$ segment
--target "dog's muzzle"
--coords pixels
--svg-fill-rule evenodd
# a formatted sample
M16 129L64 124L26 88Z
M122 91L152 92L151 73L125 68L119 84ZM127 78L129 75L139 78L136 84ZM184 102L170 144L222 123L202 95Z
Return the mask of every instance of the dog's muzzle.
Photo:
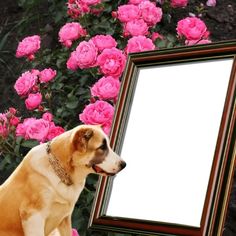
M126 163L123 161L122 160L119 164L119 168L117 172L113 173L107 172L97 165L96 164L92 165L93 170L98 174L106 175L109 176L113 176L119 172L126 167Z

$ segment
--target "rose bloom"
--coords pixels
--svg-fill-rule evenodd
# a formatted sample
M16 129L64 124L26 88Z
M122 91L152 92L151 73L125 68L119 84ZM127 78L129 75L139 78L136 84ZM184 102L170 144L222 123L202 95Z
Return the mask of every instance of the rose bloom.
M33 75L38 76L39 76L40 72L40 71L36 69L33 69L30 71Z
M177 33L180 37L184 36L187 40L194 40L207 39L207 38L209 35L209 33L205 24L203 21L196 17L188 17L181 20L177 23Z
M7 118L5 113L0 113L0 136L5 137L7 137L8 133L7 122Z
M78 69L78 62L77 57L78 59L78 53L77 51L73 51L70 56L67 62L67 68L74 71Z
M162 17L162 9L158 7L153 3L149 1L144 1L140 3L139 6L143 20L150 26L154 26L156 24L161 21Z
M137 5L144 1L149 1L147 0L129 0L129 2L127 3Z
M44 120L45 119L37 119L33 121L26 127L25 138L26 139L34 139L40 142L44 142L46 141L50 126L49 122Z
M92 67L96 65L96 62L98 51L96 47L91 41L87 42L86 41L82 41L78 46L76 49L76 52L78 53L75 54L77 62L79 68L83 69L84 68L88 68Z
M82 122L86 124L97 125L102 125L104 132L106 132L106 134L110 134L109 133L112 122L114 113L114 107L107 102L103 101L97 101L94 103L92 103L86 106L82 113L79 117Z
M175 8L178 7L186 7L188 3L188 0L171 0L171 6Z
M127 5L123 5L118 7L117 16L120 21L124 23L134 20L139 19L140 17L140 11L138 7L139 6L137 6L130 4L125 4Z
M159 38L161 39L165 38L157 32L153 32L151 36L152 41L155 42L155 40Z
M207 0L206 5L211 7L215 7L216 5L216 0Z
M68 16L69 14L72 18L76 19L80 16L82 15L90 12L90 7L88 5L78 1L79 0L71 0L73 1L69 1L67 4L68 12L67 10Z
M87 33L85 29L83 29L81 25L77 22L70 22L72 23L67 23L60 29L59 34L59 42L60 42L65 46L69 48L72 44L72 42L78 39L82 36L85 36Z
M52 68L48 68L43 70L42 70L39 75L39 80L41 83L45 83L50 81L55 78L56 74L57 74L56 70L50 69Z
M47 135L46 140L51 140L61 134L65 132L65 131L62 127L58 126L55 125L54 122L50 122L49 130Z
M96 5L101 3L101 0L79 0L80 3L85 4L89 6L92 5Z
M92 38L91 39L91 40L98 49L100 53L102 51L106 48L110 48L118 46L117 45L117 43L115 39L110 35L97 35Z
M41 41L40 40L40 36L36 35L32 36L30 36L23 39L18 45L16 52L16 56L17 58L24 57L28 57L29 61L30 60L34 59L34 54L40 49L40 45Z
M38 108L38 107L41 103L42 101L42 97L41 93L38 93L34 94L29 94L27 99L25 101L26 108L29 110L33 110L37 108Z
M135 20L127 22L124 26L124 36L129 36L129 35L133 36L146 35L148 34L148 26L146 22L142 19L138 19L140 20Z
M51 122L53 118L53 115L49 112L45 112L42 117L44 120Z
M28 71L26 72L24 72L17 80L14 86L14 88L19 96L23 96L27 95L36 83L37 79L37 76Z
M12 116L10 119L10 125L15 126L17 126L20 122L20 118L15 116Z
M14 115L18 112L17 111L14 107L11 107L8 109L11 114Z
M72 229L72 236L79 236L79 235L76 229Z
M151 39L144 36L135 36L129 39L125 50L128 55L128 53L139 52L151 50L154 50L155 48L155 46L152 40Z
M29 126L36 121L36 118L26 118L28 119L24 119L23 123L19 123L17 126L16 131L16 136L21 136L25 138L26 130L28 126Z
M104 49L102 53L98 56L97 61L97 63L100 67L101 72L105 75L109 76L118 77L121 75L125 67L126 62L126 58L122 51L116 48L112 48L110 49Z
M120 82L119 80L114 78L111 76L105 77L105 76L103 77L95 83L91 89L91 93L92 95L101 99L114 99L116 102L119 93L120 87Z

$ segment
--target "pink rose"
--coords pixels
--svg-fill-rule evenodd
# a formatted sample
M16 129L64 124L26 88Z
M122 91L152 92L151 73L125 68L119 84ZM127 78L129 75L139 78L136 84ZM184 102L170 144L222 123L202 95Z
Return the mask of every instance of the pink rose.
M188 3L188 0L171 0L171 5L173 8L180 7L186 7Z
M91 89L91 93L92 95L101 99L114 99L116 102L119 93L120 85L120 81L117 79L116 79L111 76L105 77L104 75L99 81L95 83Z
M81 25L77 22L70 22L72 23L67 23L60 29L59 34L59 42L60 42L65 46L69 48L72 44L72 42L78 39L82 36L85 36L87 33L85 29L83 29Z
M82 15L86 13L89 13L90 11L90 7L86 4L82 3L77 0L71 0L73 1L68 1L67 5L68 11L67 10L68 15L69 15L73 18L75 19Z
M40 49L40 45L41 41L40 40L40 36L36 35L32 36L30 36L23 39L18 45L16 52L16 56L17 58L24 57L28 57L29 61L30 60L34 59L34 54Z
M79 0L79 2L82 2L80 3L85 4L89 6L94 5L96 5L101 3L101 0Z
M36 83L37 79L37 76L28 71L24 73L17 79L17 80L14 86L14 88L19 96L23 96L27 95Z
M114 107L107 102L103 101L95 101L97 102L87 105L80 116L79 116L81 121L86 124L97 125L102 125L104 132L106 132L106 134L110 134L109 133L112 123L114 112Z
M130 4L125 4L127 5L123 5L118 7L117 16L120 21L124 23L134 20L139 19L140 17L140 11L138 7L139 6L137 6Z
M51 122L53 118L53 115L49 112L47 112L43 114L42 119L46 120L47 121Z
M101 72L105 75L110 76L108 75L115 77L119 77L122 73L125 67L126 62L126 58L122 51L116 48L112 48L110 49L104 49L102 53L98 56L97 61L97 63L100 67Z
M61 134L65 132L65 130L63 128L59 126L55 126L54 122L50 122L50 125L46 140L51 140Z
M139 6L143 20L150 26L154 26L156 24L161 21L162 17L162 9L158 7L153 3L149 1L144 1L140 3Z
M157 32L153 32L151 36L152 41L155 42L155 40L159 38L162 39L163 39L163 36L161 35Z
M41 93L38 93L34 94L29 94L27 99L25 101L26 108L29 110L33 110L37 108L41 103L42 101L42 97Z
M34 123L36 120L36 118L28 118L24 120L23 123L19 123L17 126L16 131L16 136L21 136L25 138L26 131L27 127Z
M67 62L67 68L74 71L78 69L79 68L78 65L78 61L77 59L79 56L77 51L73 51L70 56Z
M179 36L180 37L184 37L188 40L194 40L207 39L207 38L209 35L209 33L205 24L203 21L196 17L188 17L181 20L177 23L177 33Z
M79 235L76 229L72 229L72 236L79 236Z
M0 136L4 137L8 137L7 136L9 132L7 126L7 118L5 113L0 113Z
M83 41L77 46L76 51L77 53L75 54L76 56L77 63L78 67L82 69L84 68L88 68L92 67L96 65L96 62L98 51L96 47L91 41L87 42L85 41Z
M10 119L10 125L15 126L17 126L20 122L20 118L15 116L12 116Z
M149 1L147 0L129 0L129 2L127 3L137 5L144 1Z
M55 78L56 74L57 74L56 70L50 69L52 68L48 68L43 70L42 70L39 75L39 81L42 83L46 83L50 81Z
M8 109L11 114L14 115L18 112L17 111L14 107L11 107Z
M110 35L97 35L92 38L91 39L91 40L98 49L100 53L102 51L106 48L110 48L118 46L117 45L117 43L115 39Z
M155 46L151 39L148 38L144 36L135 36L129 39L125 50L127 54L130 53L146 51L150 50L154 50L155 48Z
M33 75L38 76L40 73L40 71L36 69L33 69L30 71Z
M215 7L216 5L216 0L207 0L206 5L211 7Z
M45 142L49 131L50 126L48 121L46 121L43 119L38 119L32 122L26 127L25 138L28 139L34 139L40 142Z
M124 26L124 36L130 36L128 35L134 36L143 35L147 35L148 33L148 26L146 22L142 19L137 19L139 20L135 20L127 22Z

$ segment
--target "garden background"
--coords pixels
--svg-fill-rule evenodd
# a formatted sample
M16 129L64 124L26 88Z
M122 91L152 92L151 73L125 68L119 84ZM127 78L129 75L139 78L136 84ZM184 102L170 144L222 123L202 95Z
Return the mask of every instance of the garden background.
M128 53L147 50L160 49L202 43L208 43L236 39L236 0L230 0L167 0L146 1L138 0L130 0L130 4L134 7L126 13L126 9L121 7L129 2L122 0L115 1L107 0L102 1L96 0L14 0L5 0L0 2L0 130L0 182L4 181L14 169L28 150L39 143L49 140L62 132L82 123L102 124L105 132L109 133L123 71ZM77 204L73 216L73 226L78 229L81 236L89 235L104 236L109 234L102 232L92 232L87 230L87 226L97 180L97 175L90 175L87 181L86 186ZM224 236L236 235L236 191L233 187L226 222ZM19 44L24 38L38 34L39 38L33 39L33 46L27 49L24 45L19 48ZM23 79L31 80L31 85L27 91L20 86ZM43 134L34 128L35 124L48 129L48 134ZM178 23L182 20L188 18L195 19L192 26L186 22ZM186 28L197 27L193 36ZM31 132L26 132L25 127L31 125ZM68 22L77 22L62 29ZM82 54L85 50L87 54L80 58L78 52ZM108 63L108 59L116 64L112 66ZM124 235L109 233L110 236ZM147 12L154 18L147 18ZM138 5L142 13L136 11ZM100 113L99 117L94 114ZM74 34L69 31L73 30Z

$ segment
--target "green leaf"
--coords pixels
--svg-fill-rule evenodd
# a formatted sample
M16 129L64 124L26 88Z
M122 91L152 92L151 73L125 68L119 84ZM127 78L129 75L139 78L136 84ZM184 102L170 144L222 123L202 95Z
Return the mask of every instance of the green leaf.
M73 100L75 101L71 101L66 103L66 107L70 109L74 109L77 108L79 101L77 100Z
M22 147L31 148L32 148L39 144L39 142L35 140L24 140L21 144Z

